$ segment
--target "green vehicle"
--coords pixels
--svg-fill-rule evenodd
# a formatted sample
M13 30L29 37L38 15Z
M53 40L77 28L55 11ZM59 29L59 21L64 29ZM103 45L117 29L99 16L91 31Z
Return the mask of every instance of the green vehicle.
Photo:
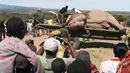
M64 38L64 37L68 39L71 43L75 49L78 49L80 45L80 41L79 38L84 38L91 39L89 38L93 39L97 39L110 40L121 40L121 36L122 36L124 35L117 30L112 30L98 29L92 29L88 28L79 33L80 32L77 31L73 32L69 31L70 30L66 28L61 26L62 25L54 25L42 24L38 24L35 28L45 29L46 27L46 29L55 30L53 31L58 30L64 29L68 30L64 32L68 34L66 35L65 33L65 37L63 34L63 36L61 35L62 36L56 35L62 38ZM79 32L77 33L75 32Z
M64 24L60 24L60 23L56 25L43 24L39 24L34 28L37 28L46 29L44 28L48 29L56 31L54 30L60 30L61 32L61 34L60 35L56 35L62 38L67 38L70 43L71 41L71 43L75 49L78 49L80 45L80 41L79 38L95 39L112 40L121 40L121 36L125 35L118 30L113 30L105 29L101 29L87 28L77 30L73 31L72 31L68 28L65 27ZM68 31L64 31L63 35L62 32L62 30L60 29L64 29ZM65 34L65 37L64 34L64 33L68 33L66 34L68 35Z

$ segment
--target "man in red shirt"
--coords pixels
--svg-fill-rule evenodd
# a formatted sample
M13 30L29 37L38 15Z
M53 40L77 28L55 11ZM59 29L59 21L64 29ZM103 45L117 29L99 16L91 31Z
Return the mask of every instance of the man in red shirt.
M123 57L124 58L125 53L129 50L128 49L126 45L124 44L126 43L120 43L116 45L113 50L115 57L114 56L111 60L103 61L100 66L100 73L116 73L119 62L120 64L120 59L121 61Z

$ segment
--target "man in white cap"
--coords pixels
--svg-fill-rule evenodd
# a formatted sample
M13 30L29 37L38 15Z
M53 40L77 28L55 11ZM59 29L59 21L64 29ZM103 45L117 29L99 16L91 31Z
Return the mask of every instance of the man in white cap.
M56 54L57 54L60 43L59 40L58 40L54 38L50 38L46 40L45 41L42 48L37 52L38 55L37 56L41 61L42 62L42 66L45 70L46 73L53 73L51 65L52 62L54 62L52 61L56 59ZM67 68L68 66L68 65L74 61L77 55L76 51L72 48L71 44L67 41L63 40L66 45L67 45L69 49L67 50L70 50L71 54L73 58L62 58L64 61L66 65ZM39 56L43 54L43 53L45 49L46 55L47 56Z

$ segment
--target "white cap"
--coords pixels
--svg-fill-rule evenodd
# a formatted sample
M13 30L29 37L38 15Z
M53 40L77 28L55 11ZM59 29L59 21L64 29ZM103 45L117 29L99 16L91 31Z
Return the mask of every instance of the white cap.
M50 38L46 40L45 41L43 45L44 49L49 51L54 52L59 48L60 44L59 40L58 40L54 38Z

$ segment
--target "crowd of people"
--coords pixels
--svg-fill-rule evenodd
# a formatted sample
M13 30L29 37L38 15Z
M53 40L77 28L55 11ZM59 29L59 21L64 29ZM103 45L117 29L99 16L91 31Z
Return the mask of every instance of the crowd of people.
M71 46L70 42L69 42L64 39L59 39L63 41L64 43L64 48L61 49L66 49L69 51L70 57L58 56L62 54L61 53L65 54L65 51L61 51L60 46L62 45L61 42L53 35L52 37L52 34L43 42L39 45L41 49L37 50L37 48L36 48L33 40L26 40L24 43L22 40L24 37L26 33L27 28L25 22L24 24L23 20L17 17L13 17L8 20L6 24L7 33L7 37L0 42L0 72L3 73L66 73L64 72L71 73L129 73L130 56L130 52L128 51L130 43L130 39L128 36L128 45L127 45L124 43L117 43L113 49L114 57L107 61L103 61L100 66L99 71L97 68L91 61L91 59L89 53L86 51L82 51L76 52L74 48Z
M40 48L36 48L36 47L33 40L26 40L25 42L22 40L26 34L27 28L26 23L20 18L16 17L15 17L8 19L6 23L6 28L7 32L6 33L7 37L4 37L4 40L0 39L1 40L0 45L0 73L130 73L130 54L129 50L130 46L130 37L127 37L128 41L127 45L124 43L120 43L116 44L113 48L114 58L113 56L110 60L104 61L102 62L99 69L92 63L91 58L88 52L83 50L78 52L75 51L75 50L67 39L63 38L57 38L56 35L53 34L54 32L51 34L49 36L46 40L40 43ZM64 14L64 12L68 12L65 10L69 7L67 6L65 7L63 7L59 12L59 13ZM73 7L73 11L75 11L75 13L82 13L82 12L74 8ZM66 58L65 54L70 54L69 58L68 55ZM29 28L28 28L29 30L33 30ZM5 27L0 27L0 28L4 28ZM62 15L61 18L63 18ZM2 30L1 30L1 31L5 32ZM2 34L1 32L0 35Z

